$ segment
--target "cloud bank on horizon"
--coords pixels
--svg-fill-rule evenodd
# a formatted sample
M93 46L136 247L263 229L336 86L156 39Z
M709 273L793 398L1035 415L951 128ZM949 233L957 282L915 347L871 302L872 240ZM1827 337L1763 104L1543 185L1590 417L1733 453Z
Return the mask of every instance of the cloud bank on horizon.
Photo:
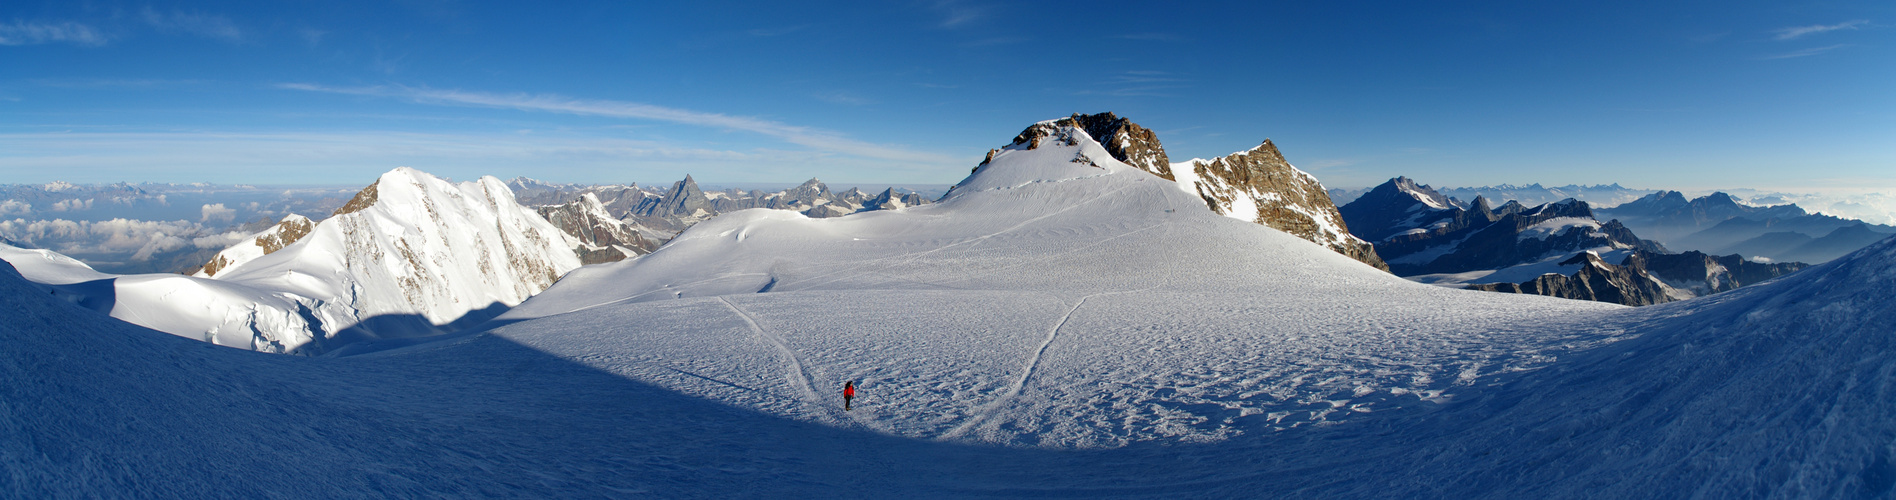
M1799 191L1896 191L1896 98L1885 90L1896 40L1896 6L1728 4L1714 15L1688 6L1576 5L1386 6L1370 12L1330 5L1246 6L1105 4L1057 13L1013 10L994 2L960 1L828 9L760 3L744 6L587 4L555 9L432 3L299 5L105 3L19 2L0 7L0 64L24 70L0 76L0 175L14 182L212 181L267 184L352 182L403 164L457 178L524 175L569 182L665 181L689 173L711 182L790 182L814 176L844 182L951 183L1024 124L1078 112L1114 111L1156 130L1177 159L1220 156L1272 137L1291 159L1334 187L1363 187L1400 174L1452 185L1610 183L1681 189L1752 187Z

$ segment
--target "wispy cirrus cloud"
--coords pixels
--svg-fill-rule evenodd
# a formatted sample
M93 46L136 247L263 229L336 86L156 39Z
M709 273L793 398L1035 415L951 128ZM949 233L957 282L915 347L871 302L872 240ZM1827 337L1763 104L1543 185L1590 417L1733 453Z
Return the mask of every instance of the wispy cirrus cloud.
M1838 44L1828 46L1805 49L1786 53L1763 56L1759 59L1767 60L1797 58L1817 55L1841 48L1848 47L1850 44Z
M184 34L231 42L238 42L244 39L243 31L226 17L196 13L187 13L179 11L159 12L147 7L142 10L140 18L146 23L161 33L172 34Z
M1145 96L1150 97L1169 97L1171 90L1189 86L1189 80L1161 71L1126 71L1101 81L1109 88L1084 90L1075 93L1079 95L1103 95L1123 97Z
M0 45L10 46L31 45L60 42L88 46L103 46L110 40L103 32L88 25L71 22L59 22L55 23L15 21L11 23L0 23Z
M418 103L497 108L579 115L652 120L681 124L752 132L821 151L873 159L936 164L958 164L962 159L934 153L916 151L896 146L877 144L849 138L838 132L789 124L765 119L680 109L627 101L578 99L555 95L505 94L407 87L403 86L333 87L303 83L280 84L283 89L404 99Z
M938 25L943 28L955 28L986 17L989 10L988 6L975 5L960 0L939 0L933 3L932 8L944 17Z
M1831 25L1817 25L1790 27L1783 28L1773 31L1775 40L1783 41L1792 40L1808 35L1843 30L1854 30L1869 24L1869 20L1853 20Z

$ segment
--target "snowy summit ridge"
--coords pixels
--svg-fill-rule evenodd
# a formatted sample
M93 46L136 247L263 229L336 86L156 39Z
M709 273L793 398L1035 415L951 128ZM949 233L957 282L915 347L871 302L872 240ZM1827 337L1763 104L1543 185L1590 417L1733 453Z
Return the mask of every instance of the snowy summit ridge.
M1270 139L1251 149L1211 160L1195 159L1182 163L1171 163L1155 133L1109 111L1093 115L1075 114L1069 117L1038 122L1017 135L1009 146L990 151L982 166L994 160L996 154L1007 150L1034 149L1047 139L1069 146L1078 144L1070 130L1086 134L1114 160L1177 183L1179 188L1200 197L1206 206L1216 213L1278 229L1381 269L1388 269L1371 244L1353 236L1327 191L1315 177L1290 165Z

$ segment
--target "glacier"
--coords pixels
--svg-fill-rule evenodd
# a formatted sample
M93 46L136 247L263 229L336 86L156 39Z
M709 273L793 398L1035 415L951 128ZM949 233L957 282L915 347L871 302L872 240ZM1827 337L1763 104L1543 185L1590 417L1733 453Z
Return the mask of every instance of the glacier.
M1065 141L1001 151L936 204L819 220L783 211L743 210L699 223L648 256L579 269L470 334L343 357L297 358L226 349L137 327L82 309L0 268L0 437L0 496L313 497L406 496L1243 497L1889 497L1896 482L1896 345L1892 345L1896 240L1886 240L1822 266L1732 292L1645 308L1449 289L1409 282L1281 231L1219 215L1169 181L1114 160L1082 130L1067 128ZM843 382L858 381L857 411L840 410Z

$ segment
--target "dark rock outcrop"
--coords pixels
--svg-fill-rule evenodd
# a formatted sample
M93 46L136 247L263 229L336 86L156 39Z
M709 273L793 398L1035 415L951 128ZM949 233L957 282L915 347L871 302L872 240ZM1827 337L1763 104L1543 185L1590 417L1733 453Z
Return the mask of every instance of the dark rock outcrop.
M647 254L657 249L660 242L656 239L642 234L633 226L611 216L594 193L585 193L578 200L567 204L538 206L536 210L557 228L575 239L578 244L572 249L584 265L619 261L631 256Z
M295 214L290 214L275 225L253 236L251 242L263 251L260 255L268 255L300 240L314 229L315 223L308 218ZM201 273L205 277L214 277L218 272L235 263L230 256L220 252L199 268L183 273L188 275ZM374 196L372 192L363 207L373 203ZM359 193L357 199L364 198Z
M1185 190L1198 193L1212 211L1285 231L1381 269L1388 269L1371 245L1353 236L1323 186L1312 176L1291 166L1269 139L1256 148L1211 160L1198 160L1172 165L1155 133L1110 112L1089 115L1075 114L1069 117L1035 123L1019 133L1007 147L990 151L976 171L987 165L998 152L1007 149L1036 149L1050 143L1070 146L1080 144L1068 130L1080 130L1101 144L1114 159L1166 179L1190 185ZM1075 163L1092 163L1084 155L1074 158Z
M1325 246L1339 253L1383 270L1389 269L1371 244L1351 234L1348 225L1329 196L1328 192L1315 177L1292 166L1269 139L1253 149L1210 160L1194 160L1176 165L1174 170L1189 168L1192 173L1180 176L1191 180L1195 191L1213 211L1224 215L1247 219Z
M1563 265L1581 264L1581 269L1571 276L1547 274L1522 283L1503 283L1471 285L1469 289L1512 293L1534 294L1564 298L1614 303L1632 306L1651 305L1675 300L1667 286L1638 271L1605 263L1597 254L1582 253L1560 263Z
M1748 261L1739 255L1711 256L1695 250L1676 254L1637 252L1627 257L1620 265L1656 277L1675 288L1688 290L1699 296L1726 291L1759 283L1804 269L1807 264L1797 262L1765 263Z
M1588 203L1570 199L1529 208L1512 201L1495 208L1481 196L1466 205L1403 176L1382 184L1338 210L1358 236L1373 243L1377 253L1385 259L1394 273L1403 276L1498 269L1592 249L1634 249L1665 253L1664 246L1640 238L1618 221L1598 222Z
M1574 275L1546 274L1521 283L1472 284L1469 289L1514 293L1527 293L1574 299L1617 303L1632 306L1650 305L1717 293L1756 284L1804 269L1808 265L1800 263L1760 263L1748 261L1737 255L1713 256L1694 251L1677 254L1658 253L1640 250L1629 255L1618 265L1608 264L1591 252L1577 254L1559 265L1582 265Z

